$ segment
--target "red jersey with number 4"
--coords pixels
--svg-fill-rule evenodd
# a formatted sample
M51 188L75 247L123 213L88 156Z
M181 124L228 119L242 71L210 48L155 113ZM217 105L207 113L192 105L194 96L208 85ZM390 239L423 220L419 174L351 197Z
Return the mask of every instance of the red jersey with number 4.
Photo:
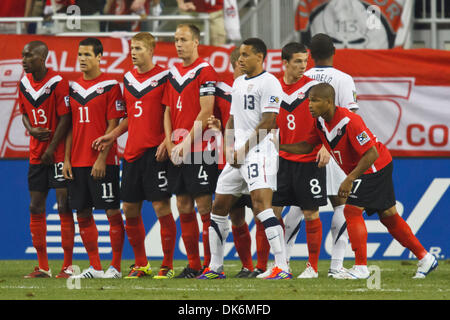
M81 77L70 85L70 103L72 111L72 120L73 136L71 154L72 167L89 167L93 166L98 156L98 152L92 148L92 142L97 138L105 134L108 124L108 120L122 118L125 114L125 107L119 83L115 80L110 79L106 74L102 74L98 77L91 80L85 80ZM119 165L119 160L117 149L117 144L115 141L107 156L106 165Z
M218 79L218 75L214 69L209 63L199 57L193 64L185 67L181 63L177 63L169 70L168 81L162 103L170 108L173 135L175 139L174 142L177 144L181 142L183 137L191 130L198 115L201 109L200 102L200 98L204 96L215 95L215 87ZM207 149L208 141L203 141L201 145L197 143L192 147L192 151L202 151Z
M325 122L321 117L317 118L309 137L306 141L311 144L323 143L339 165L347 175L352 172L359 162L362 157L371 147L375 146L378 152L379 156L374 163L364 174L374 173L382 169L393 160L388 150L367 127L361 117L345 108L340 107L336 107L336 111L334 116L330 123Z
M70 112L69 101L69 82L53 71L48 69L46 76L40 81L35 81L30 73L26 75L21 79L19 86L19 105L21 113L27 115L33 127L40 127L50 129L52 132L49 141L40 141L32 136L30 136L30 148L29 159L31 164L41 164L41 157L46 150L53 136L60 117ZM64 161L64 151L65 139L62 139L55 150L54 159L55 163Z
M223 151L223 135L225 128L230 116L231 98L232 87L233 81L221 81L217 83L216 88L214 114L215 117L221 120L222 130L222 139L216 140L216 147L219 153L219 162L218 166L219 170L223 169L226 163Z
M136 69L126 73L124 77L124 98L126 106L128 121L128 137L124 153L124 157L129 163L139 158L149 148L157 146L161 144L165 137L163 124L165 107L162 103L162 99L166 84L168 71L157 65L151 70L143 74L139 74Z
M283 77L279 78L283 91L282 100L279 114L277 118L277 125L280 131L280 144L290 144L302 141L309 137L310 129L314 124L314 120L309 110L309 101L308 96L310 88L319 83L311 78L304 76L294 84L289 85L285 83ZM296 162L315 162L318 150L322 147L318 144L310 154L301 155L280 151L279 154L284 159Z

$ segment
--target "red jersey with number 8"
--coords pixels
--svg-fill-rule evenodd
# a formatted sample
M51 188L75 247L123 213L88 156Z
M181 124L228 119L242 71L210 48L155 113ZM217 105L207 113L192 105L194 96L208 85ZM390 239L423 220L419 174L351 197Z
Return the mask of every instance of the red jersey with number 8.
M70 104L72 111L72 123L73 133L71 156L71 163L73 167L89 167L93 166L98 156L98 152L92 148L92 142L97 138L104 135L108 125L107 120L122 118L125 114L125 107L119 83L115 80L110 79L107 75L103 74L93 80L85 80L81 77L70 85ZM115 141L107 156L106 165L119 165L119 159L117 151L117 144Z
M346 174L352 172L359 162L362 157L371 147L375 146L378 152L379 156L374 163L364 174L374 173L382 169L393 160L388 150L367 127L361 117L345 108L337 106L335 114L330 123L325 122L323 118L320 117L316 119L312 130L309 137L306 141L311 144L315 145L322 142L333 157Z
M160 145L165 137L163 124L165 107L162 103L162 99L166 84L168 71L157 65L146 73L139 74L136 69L126 73L124 77L124 97L128 120L128 137L125 149L124 156L127 162L131 162L137 159L148 149Z
M69 82L53 71L48 69L46 76L40 81L35 81L30 73L26 75L21 79L19 86L19 106L21 113L27 115L32 126L46 128L52 131L49 141L40 141L32 136L30 138L30 150L29 159L31 164L40 164L42 155L46 150L54 134L60 116L64 115L70 112L69 101ZM64 161L64 151L65 139L62 139L55 150L54 157L54 162L56 163Z
M280 131L280 144L290 144L305 140L309 135L310 129L313 125L314 121L309 110L309 101L308 96L310 88L319 83L309 77L303 76L300 80L293 84L289 85L285 83L283 77L279 78L283 91L279 114L277 118L277 125ZM303 155L293 154L280 150L279 155L284 159L296 162L315 162L318 150L322 147L319 144L311 153Z

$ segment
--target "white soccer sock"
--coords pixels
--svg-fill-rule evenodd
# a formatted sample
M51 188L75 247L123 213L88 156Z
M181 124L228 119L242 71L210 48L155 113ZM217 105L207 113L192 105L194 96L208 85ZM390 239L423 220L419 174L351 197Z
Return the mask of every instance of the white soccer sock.
M332 218L331 229L333 243L331 257L331 263L330 268L335 270L339 270L342 268L345 255L346 248L348 244L348 234L346 226L346 222L344 214L344 209L345 205L341 205L334 208L334 213Z
M230 229L229 225L228 216L221 216L211 213L211 220L209 228L209 239L211 258L209 268L218 273L223 266L225 242Z
M279 221L276 217L272 209L270 208L261 212L256 216L263 224L265 228L265 232L272 251L274 255L275 265L288 273L289 269L287 263L286 250L286 246L284 238L284 233Z
M284 218L285 230L286 250L287 260L290 260L292 250L296 240L298 234L300 230L301 223L304 218L303 212L300 207L295 206L291 206Z

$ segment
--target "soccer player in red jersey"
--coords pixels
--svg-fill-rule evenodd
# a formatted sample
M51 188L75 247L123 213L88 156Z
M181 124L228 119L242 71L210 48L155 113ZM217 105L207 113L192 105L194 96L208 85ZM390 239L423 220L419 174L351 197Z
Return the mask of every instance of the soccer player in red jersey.
M201 273L202 266L199 253L199 228L194 206L195 201L203 224L202 235L204 250L204 267L209 264L210 256L208 230L210 223L210 215L212 204L212 195L214 191L217 178L217 166L211 151L208 151L208 141L203 141L202 131L206 129L208 116L213 115L215 87L218 77L213 67L207 62L199 57L198 50L200 35L198 28L193 25L182 24L177 26L175 34L175 45L178 56L182 59L182 63L176 63L169 71L168 82L163 99L163 103L166 107L164 121L167 149L171 160L168 171L169 192L176 195L182 234L188 258L188 266L176 277L181 278L194 278Z
M70 126L71 117L68 98L69 94L69 83L55 72L46 68L45 63L48 53L48 46L42 41L33 41L24 46L22 53L22 63L24 70L27 74L21 79L19 87L19 104L23 123L30 135L30 150L28 178L28 183L31 201L30 206L30 227L33 245L36 250L39 264L32 273L28 274L24 278L47 278L52 276L48 263L46 236L47 227L46 222L45 206L49 188L55 188L58 210L61 221L62 246L64 251L64 260L61 272L56 277L67 278L70 274L74 241L74 224L73 215L68 205L66 182L62 175L62 166L64 158L64 138Z
M176 226L170 207L170 194L167 189L167 171L168 161L163 123L164 115L164 107L161 102L166 84L168 71L152 62L155 45L155 39L149 32L143 32L135 35L131 40L131 52L132 64L137 67L124 75L124 97L127 110L127 116L113 131L95 140L93 146L96 150L101 150L115 141L119 136L128 131L127 143L125 148L121 189L121 197L126 220L126 231L135 255L135 263L127 278L136 278L152 274L151 266L147 259L144 240L146 235L141 212L143 200L151 201L161 226L161 238L164 257L157 279L173 278L173 257L176 241Z
M437 267L438 263L435 257L425 250L408 225L397 212L392 176L393 167L392 158L388 150L373 134L367 127L360 116L344 108L335 106L335 92L332 86L324 82L311 88L309 96L310 102L310 112L316 120L308 138L298 143L280 145L280 150L295 154L303 154L310 153L316 145L322 143L347 175L346 179L342 182L338 192L339 197L346 199L344 213L352 249L355 253L355 265L344 273L340 273L334 278L347 279L364 279L369 277L370 273L367 267L367 231L362 214L364 209L369 216L377 211L381 222L398 242L415 254L419 261L417 270L414 278L423 278Z
M310 154L299 155L286 152L280 150L279 167L277 180L278 186L273 198L273 205L278 207L276 211L280 213L283 206L296 206L301 208L305 218L306 234L309 258L306 268L298 278L317 278L318 274L317 268L322 238L322 225L319 216L319 207L327 204L326 189L326 175L325 168L320 168L316 162L317 154L322 145L317 145ZM306 47L302 44L293 41L282 48L282 59L285 71L283 76L279 78L283 91L282 102L280 106L280 112L277 118L277 125L279 129L280 144L288 144L306 139L314 122L308 107L309 103L308 95L310 88L318 83L318 82L304 75L307 66L308 54ZM290 235L286 235L287 241Z
M70 91L70 104L72 111L72 127L67 136L63 174L68 180L69 203L73 209L77 210L77 216L81 237L89 257L90 267L75 277L84 278L121 278L121 258L124 239L124 226L120 209L119 188L119 161L116 142L101 151L94 150L91 145L95 139L110 132L117 127L119 121L124 115L125 108L119 83L101 72L100 67L100 62L103 52L102 42L95 38L86 38L80 42L78 50L78 61L83 75L71 84ZM92 207L105 210L110 224L110 236L113 255L111 265L107 271L103 272L99 255L98 244L98 231L92 213Z

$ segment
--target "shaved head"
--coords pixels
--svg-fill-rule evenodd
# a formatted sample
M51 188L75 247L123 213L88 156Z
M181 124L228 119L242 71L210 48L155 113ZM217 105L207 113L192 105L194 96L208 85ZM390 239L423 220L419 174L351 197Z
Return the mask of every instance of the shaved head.
M320 83L318 84L313 86L310 90L310 94L321 98L326 100L330 99L334 104L335 98L335 91L333 87L330 84L326 83Z
M44 59L46 59L48 54L48 49L47 45L43 42L38 40L34 41L32 41L27 44L29 50L37 55L41 56Z

